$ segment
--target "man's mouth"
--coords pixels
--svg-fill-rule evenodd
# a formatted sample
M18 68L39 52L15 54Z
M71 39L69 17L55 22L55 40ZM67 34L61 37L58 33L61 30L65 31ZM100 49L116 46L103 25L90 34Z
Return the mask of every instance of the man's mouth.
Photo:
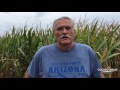
M70 37L62 37L62 39L66 39Z
M71 37L68 35L63 35L62 34L61 39L67 39Z

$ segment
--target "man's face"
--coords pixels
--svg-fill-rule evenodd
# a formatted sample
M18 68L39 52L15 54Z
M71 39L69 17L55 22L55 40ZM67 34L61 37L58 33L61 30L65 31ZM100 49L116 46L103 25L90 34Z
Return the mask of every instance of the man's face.
M74 38L74 33L75 33L73 25L69 20L65 19L66 20L60 20L56 22L56 26L54 32L54 34L58 43L58 44L63 45L67 45L72 43Z

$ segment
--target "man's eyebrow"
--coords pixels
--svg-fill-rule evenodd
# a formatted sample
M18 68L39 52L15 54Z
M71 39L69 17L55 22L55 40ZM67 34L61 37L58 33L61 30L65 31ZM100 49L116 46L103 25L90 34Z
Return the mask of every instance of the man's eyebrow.
M69 25L60 25L62 26L57 26L60 27L72 27Z

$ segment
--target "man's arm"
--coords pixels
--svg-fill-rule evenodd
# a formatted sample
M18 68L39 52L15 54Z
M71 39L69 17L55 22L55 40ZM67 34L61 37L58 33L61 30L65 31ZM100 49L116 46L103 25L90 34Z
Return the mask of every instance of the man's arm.
M105 78L105 77L103 73L101 73L101 78Z
M27 70L24 75L24 78L31 78Z

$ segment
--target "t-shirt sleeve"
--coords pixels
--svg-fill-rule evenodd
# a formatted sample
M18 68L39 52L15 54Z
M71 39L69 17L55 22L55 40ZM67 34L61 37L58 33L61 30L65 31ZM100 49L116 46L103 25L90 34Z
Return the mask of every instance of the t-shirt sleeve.
M95 52L93 50L92 54L91 59L92 57L91 64L91 69L90 67L91 71L92 74L91 75L92 78L100 78L101 76L101 72L97 70L101 68L102 68L101 64Z
M27 69L29 74L31 78L38 78L39 76L39 68L41 59L40 55L41 57L41 53L38 51L37 51L32 60L30 64Z

